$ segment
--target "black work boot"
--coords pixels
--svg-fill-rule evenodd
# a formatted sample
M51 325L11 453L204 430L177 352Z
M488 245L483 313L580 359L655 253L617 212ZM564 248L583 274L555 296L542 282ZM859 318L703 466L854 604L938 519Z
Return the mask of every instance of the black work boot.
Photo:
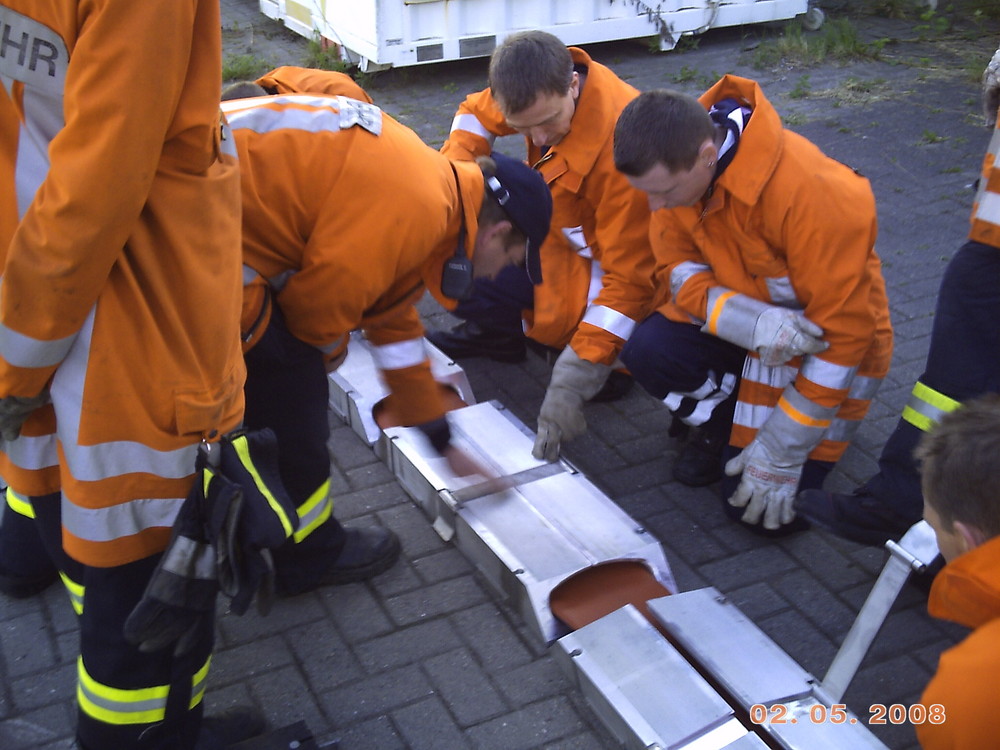
M474 321L465 321L449 331L431 331L426 334L427 339L443 352L454 359L477 357L484 357L503 362L522 362L526 356L526 347L524 334L514 334L504 331L484 328Z
M266 722L261 712L251 706L234 706L218 714L203 718L197 741L193 750L223 750L231 746L262 734L266 728Z
M908 519L900 515L862 487L850 495L838 494L815 489L799 492L793 504L797 515L806 519L814 525L843 538L865 545L882 546L889 538L897 542L920 518L920 514Z
M673 469L673 478L680 483L692 487L702 487L716 482L723 476L722 453L728 438L728 432L716 429L712 429L712 425L708 424L689 428Z
M0 569L0 593L16 599L28 598L40 593L46 589L58 579L58 573L54 567L48 570L34 574L20 574Z
M342 545L331 563L329 554L322 560L320 551L313 551L308 558L301 558L293 562L289 560L278 560L279 571L276 582L278 595L286 597L301 594L322 586L347 584L367 580L391 568L399 558L401 547L398 536L394 532L379 526L357 528L345 528ZM292 565L288 575L281 575L281 567ZM325 564L329 566L324 570L321 566Z

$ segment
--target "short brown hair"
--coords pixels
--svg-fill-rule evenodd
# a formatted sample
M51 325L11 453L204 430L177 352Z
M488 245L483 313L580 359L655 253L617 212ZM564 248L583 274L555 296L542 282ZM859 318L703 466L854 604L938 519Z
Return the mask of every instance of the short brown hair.
M693 167L703 142L714 139L715 129L708 113L698 100L686 94L670 90L655 90L640 94L625 107L618 119L615 130L613 151L616 168L625 175L632 177L642 177L658 163L664 165L670 172L687 171Z
M565 95L569 90L572 82L573 64L571 54L563 42L553 35L545 32L532 30L514 34L506 38L493 53L489 67L489 84L491 93L505 115L516 114L532 106L540 94Z
M957 520L979 529L989 537L1000 535L1000 394L990 394L970 401L942 418L940 422L924 435L915 452L920 462L925 501L934 508L942 522L952 528Z

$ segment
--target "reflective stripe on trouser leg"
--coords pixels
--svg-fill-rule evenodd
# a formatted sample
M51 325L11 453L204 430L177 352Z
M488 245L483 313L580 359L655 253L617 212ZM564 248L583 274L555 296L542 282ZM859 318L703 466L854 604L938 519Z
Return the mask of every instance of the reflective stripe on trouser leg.
M332 516L333 502L330 496L330 482L328 478L304 503L297 508L299 520L299 528L293 535L295 543L301 542L311 534L317 528Z
M82 656L78 660L78 681L77 696L80 709L89 716L103 723L117 725L154 724L163 722L170 685L163 685L133 689L121 689L102 684L93 678L87 671ZM203 699L210 663L210 657L192 677L192 694L189 707L194 709Z
M170 647L146 654L123 639L124 622L141 597L161 555L154 555L135 562L109 568L83 567L83 581L86 587L86 604L79 619L81 652L79 667L77 741L86 750L171 750L194 747L201 719L203 693L214 638L214 621L206 617L190 654L180 658L175 657Z
M0 522L0 569L13 580L20 579L25 582L32 580L44 582L46 578L55 574L57 568L43 542L35 510L30 499L8 487L5 493L5 507L0 507L2 518Z
M910 400L901 413L902 418L922 431L927 432L946 414L956 410L962 403L917 381L912 390Z

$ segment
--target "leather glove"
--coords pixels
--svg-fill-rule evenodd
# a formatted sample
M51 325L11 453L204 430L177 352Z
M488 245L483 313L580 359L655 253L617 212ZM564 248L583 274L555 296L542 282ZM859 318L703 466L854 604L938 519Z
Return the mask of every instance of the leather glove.
M227 491L209 497L208 535L216 551L219 568L219 581L222 592L231 598L230 609L237 615L243 615L256 594L258 611L263 615L270 611L274 590L274 567L271 551L281 546L298 528L299 521L296 507L284 487L279 473L277 440L272 430L264 429L250 432L237 431L223 437L218 446L219 454L218 465L205 468L210 477L209 490L215 485L237 488L237 492Z
M996 124L997 114L1000 107L1000 47L996 52L984 71L982 81L982 103L985 120L988 127L992 127Z
M205 484L199 471L191 491L183 504L174 524L171 539L140 600L127 619L123 630L126 640L145 652L159 651L172 645L174 657L183 656L198 644L204 631L212 629L215 601L219 588L218 584L215 552L209 543L206 525L206 509ZM238 492L238 488L224 488L218 485L213 492L224 490Z
M773 530L790 522L796 517L792 505L801 474L805 459L800 460L772 451L759 436L739 454L725 464L725 473L730 476L742 475L740 483L728 502L735 507L747 507L741 519L744 523L757 524L763 515L763 528Z
M30 414L50 401L48 386L39 395L32 397L9 396L0 398L0 436L3 440L12 441L19 437L21 427Z
M806 354L815 354L828 348L829 344L821 339L823 332L821 328L807 319L802 312L776 306L768 306L758 317L752 334L751 349L757 353L765 366L774 367L784 364L794 357Z
M539 413L537 434L532 453L535 458L550 461L557 460L562 442L574 439L586 431L586 422L582 412L584 402L594 396L604 384L612 367L581 359L571 347L567 346L556 360L550 382Z

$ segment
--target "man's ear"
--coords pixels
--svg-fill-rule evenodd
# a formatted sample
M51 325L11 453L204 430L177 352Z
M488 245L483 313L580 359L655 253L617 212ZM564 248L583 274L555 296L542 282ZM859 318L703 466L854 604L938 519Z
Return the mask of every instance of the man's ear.
M713 169L718 161L718 149L712 140L706 140L699 149L698 155L698 159L706 168Z
M954 523L954 527L957 532L963 547L963 553L982 545L989 539L989 536L976 526L971 524L956 520Z

